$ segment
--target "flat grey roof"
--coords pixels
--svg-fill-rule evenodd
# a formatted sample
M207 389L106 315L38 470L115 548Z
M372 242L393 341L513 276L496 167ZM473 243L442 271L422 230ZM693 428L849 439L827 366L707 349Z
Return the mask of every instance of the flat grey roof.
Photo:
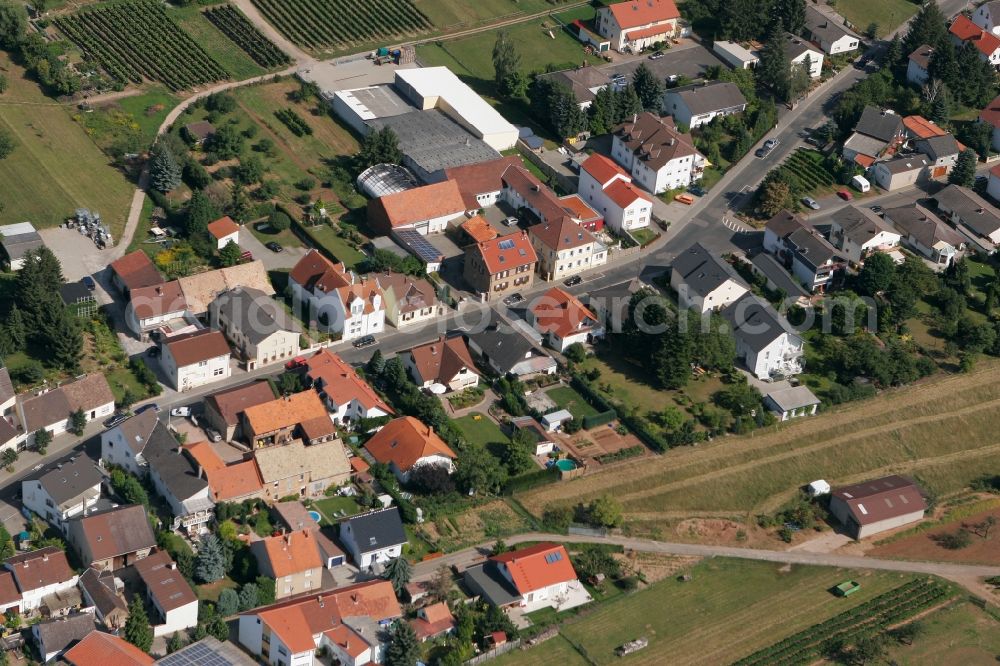
M487 144L474 136L438 109L415 112L367 121L368 126L378 129L389 127L397 134L401 153L421 171L429 174L445 169L497 159L502 156Z
M777 390L767 394L766 398L782 411L791 411L791 410L818 404L821 402L807 386L801 386L790 387Z
M388 117L412 112L417 109L395 91L392 85L379 85L371 87L346 91L342 91L338 93L342 98L353 106L357 105L362 106L370 112L376 118Z

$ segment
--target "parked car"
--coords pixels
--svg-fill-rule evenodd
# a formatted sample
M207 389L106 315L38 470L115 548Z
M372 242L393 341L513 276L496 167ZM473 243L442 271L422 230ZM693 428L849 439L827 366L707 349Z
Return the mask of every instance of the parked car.
M245 263L252 262L254 259L253 255L251 251L248 250L241 253L240 259L240 263Z
M265 245L268 249L276 253L279 253L283 251L283 247L278 243L274 241L268 241Z
M503 304L510 306L517 304L525 300L523 296L519 293L515 293L503 299Z
M204 430L206 434L210 441L214 443L222 441L222 435L216 430L207 426Z
M853 199L853 195L847 189L842 189L837 192L837 196L846 201L849 201Z
M81 281L88 290L93 291L96 289L96 283L91 276L84 276Z
M582 282L582 278L578 275L576 275L569 278L564 281L564 285L568 287L574 286L579 284Z
M119 412L104 420L103 422L103 426L108 429L113 428L128 419L131 416L126 412Z
M160 409L157 403L150 403L145 405L144 405L139 408L135 410L135 414L140 414L146 411L151 409L158 413Z
M813 210L819 210L821 207L819 203L814 199L808 196L801 199L801 200L804 205Z
M764 141L763 147L765 150L770 151L774 149L778 145L778 141L772 138Z
M519 220L515 217L511 216L506 218L505 217L504 224L507 226L517 226Z
M189 417L191 414L191 408L186 406L171 409L170 414L171 416L182 417Z
M679 80L679 76L675 74L668 75L665 80L667 84L671 85L677 83Z
M657 51L647 57L651 60L656 60L660 59L666 55L661 51Z
M366 335L354 341L353 346L359 349L367 347L376 344L376 340L374 336L370 335Z
M298 356L286 362L285 367L288 370L292 370L304 366L306 363L306 358L302 356Z
M688 188L688 191L692 194L700 197L705 196L706 190L700 186L695 185Z
M760 148L755 151L755 156L758 158L765 158L768 152L764 148Z

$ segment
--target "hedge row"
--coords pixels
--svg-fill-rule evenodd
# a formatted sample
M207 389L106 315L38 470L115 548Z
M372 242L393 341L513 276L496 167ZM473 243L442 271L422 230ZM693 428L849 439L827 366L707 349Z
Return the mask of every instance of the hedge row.
M621 422L646 445L656 452L664 452L670 448L666 440L660 435L652 431L644 421L627 413L624 409L611 403L596 391L590 384L574 374L571 381L571 386L579 392L593 407L601 412L614 411Z
M592 415L585 416L582 421L582 426L584 429L589 430L595 427L606 424L616 419L617 413L612 409Z

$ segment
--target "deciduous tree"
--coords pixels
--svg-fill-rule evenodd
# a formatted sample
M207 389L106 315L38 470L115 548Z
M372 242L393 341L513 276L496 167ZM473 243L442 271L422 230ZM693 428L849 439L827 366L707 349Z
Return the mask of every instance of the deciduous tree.
M403 159L399 147L398 137L392 128L386 127L369 133L365 138L357 158L359 172L376 164L385 163L399 164Z
M0 128L0 160L7 158L14 151L18 144L12 133L5 128Z
M501 98L508 99L521 96L525 91L525 82L524 77L520 70L521 64L521 57L515 43L506 30L500 30L497 35L492 54L495 75L494 79L497 91Z
M239 263L242 252L241 248L234 242L231 239L219 252L219 259L222 266L227 267L234 266Z

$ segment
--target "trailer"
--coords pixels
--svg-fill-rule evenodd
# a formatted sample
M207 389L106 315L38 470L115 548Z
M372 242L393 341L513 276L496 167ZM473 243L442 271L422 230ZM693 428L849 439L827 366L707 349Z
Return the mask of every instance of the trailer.
M855 581L849 580L841 583L834 588L836 596L847 597L861 589L861 584Z
M620 657L623 657L641 650L648 646L648 641L645 637L641 637L632 641L630 641L622 645L615 649L615 654Z

